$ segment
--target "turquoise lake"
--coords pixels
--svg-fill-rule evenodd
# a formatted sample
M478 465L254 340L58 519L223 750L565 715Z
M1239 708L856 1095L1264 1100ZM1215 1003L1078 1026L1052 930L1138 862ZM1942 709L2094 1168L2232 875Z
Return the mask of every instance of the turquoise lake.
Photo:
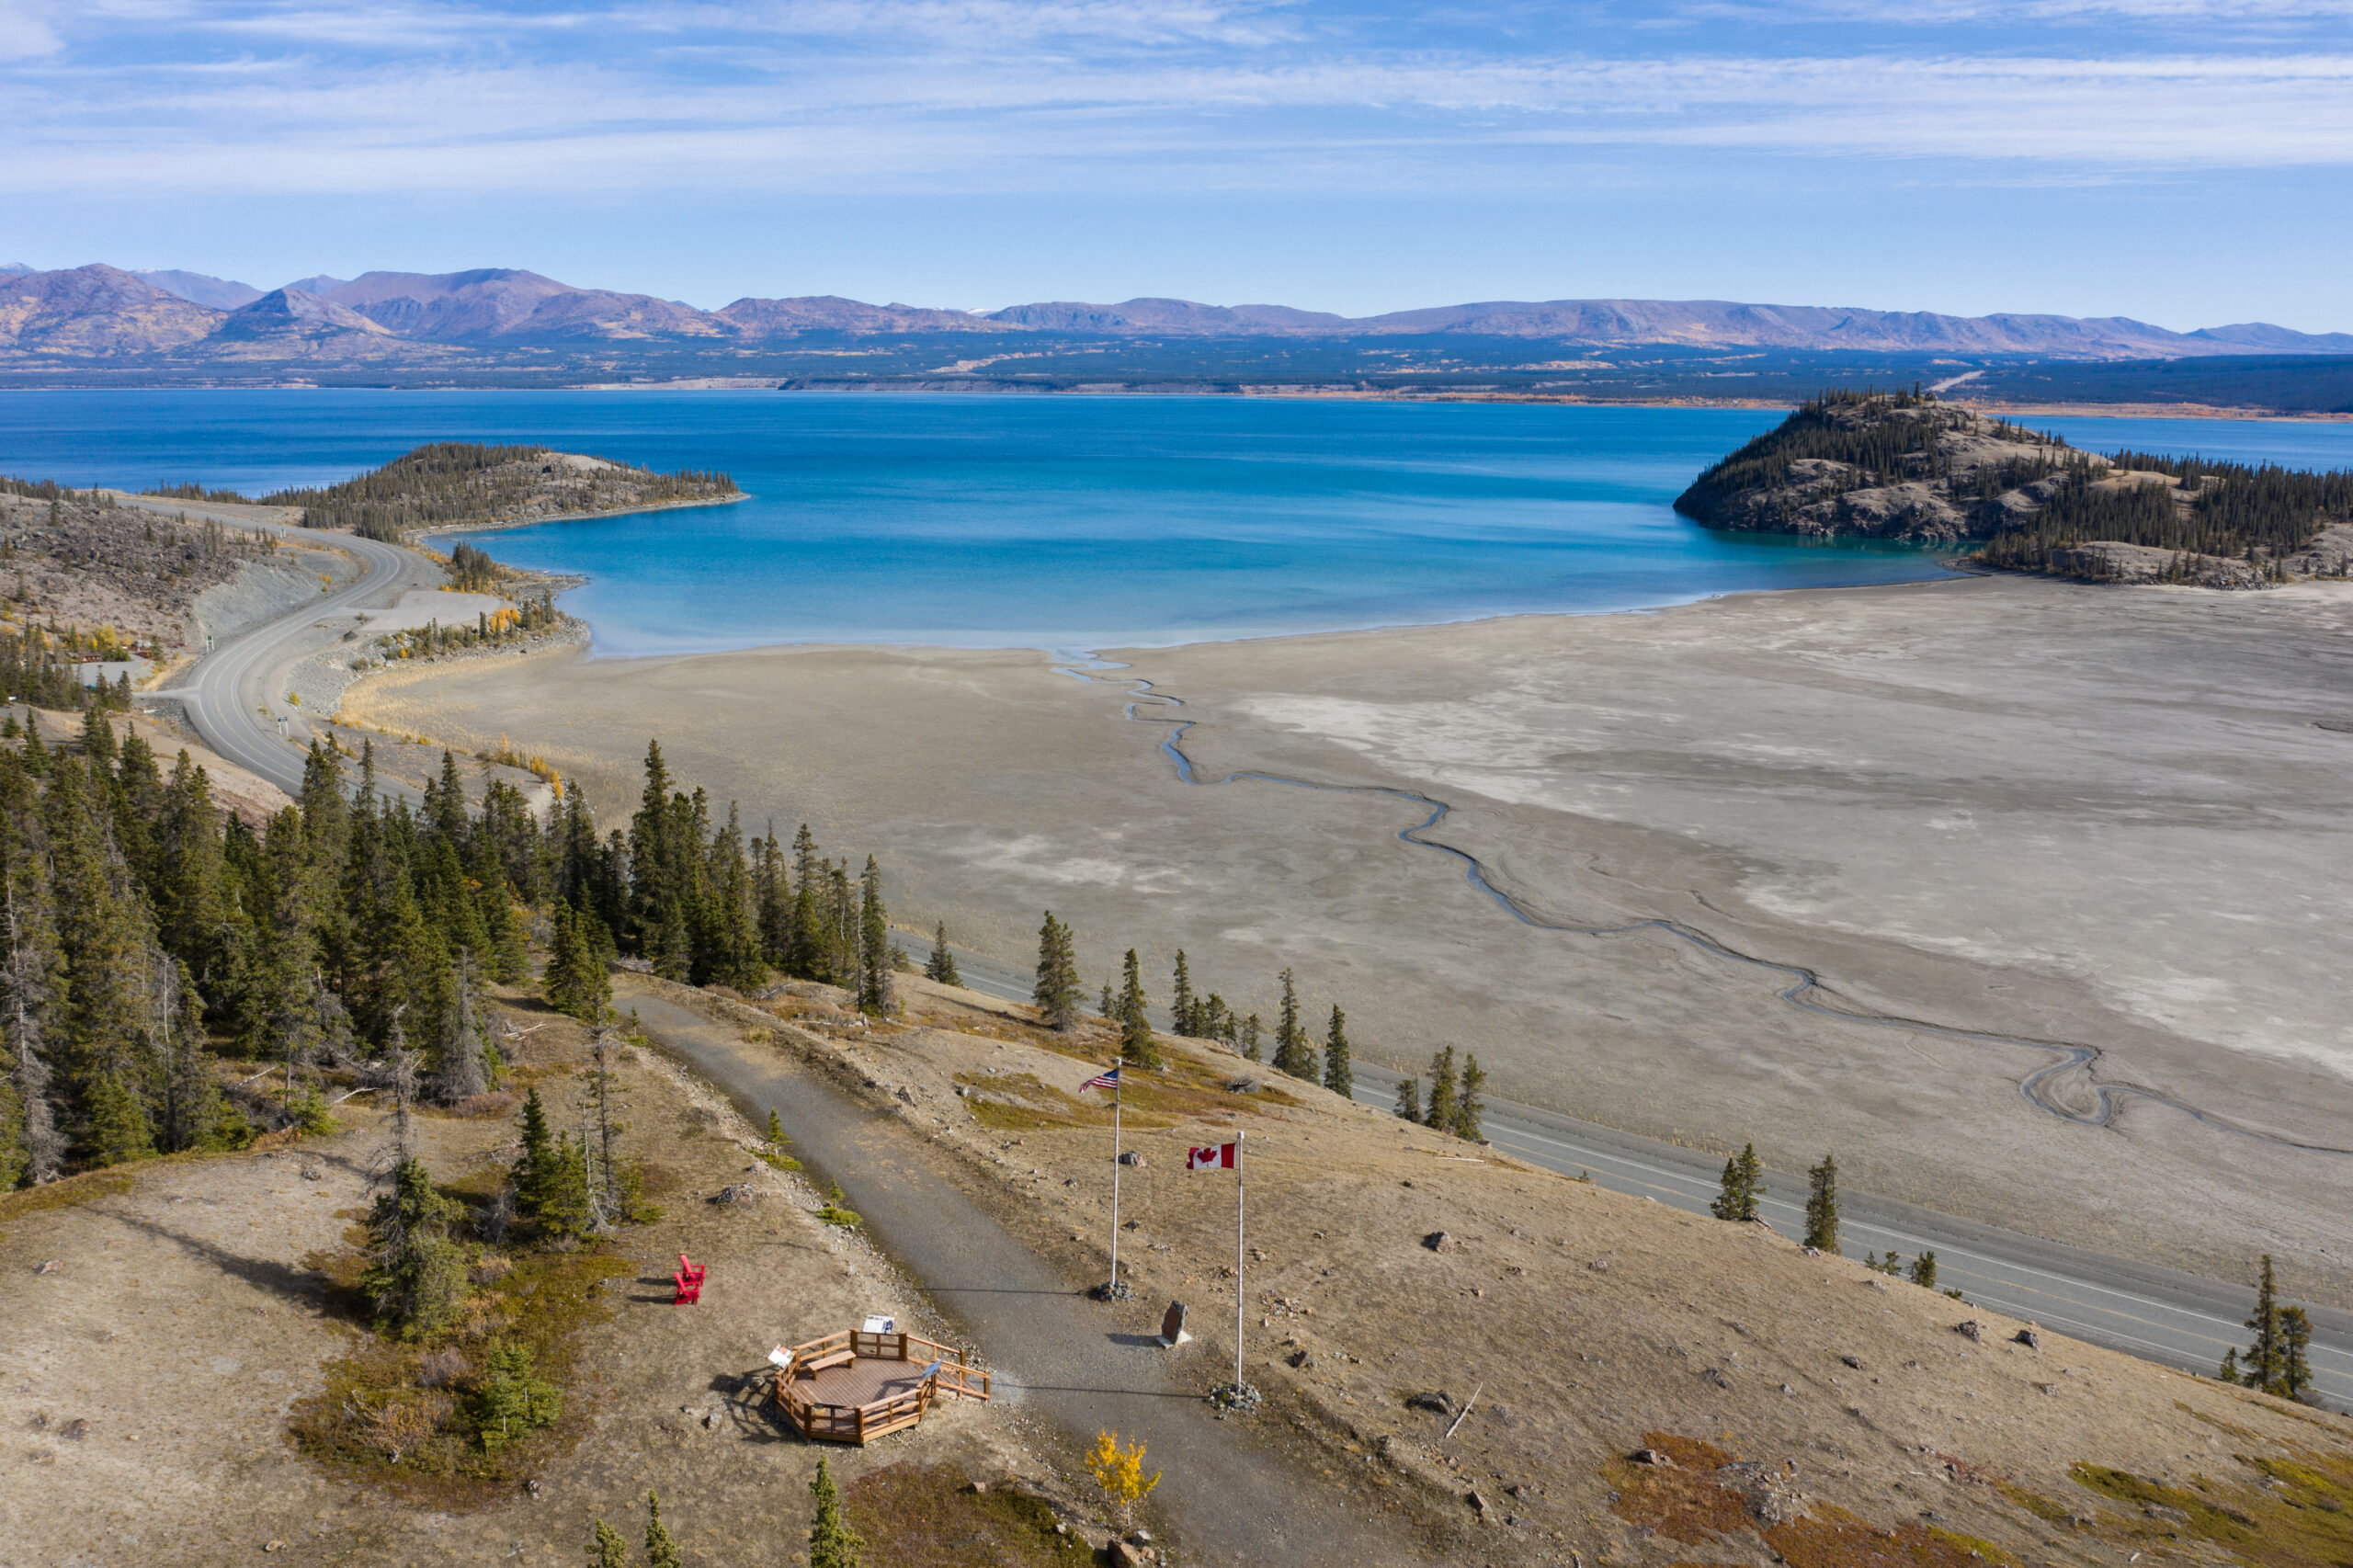
M1720 534L1686 522L1669 506L1699 468L1779 420L1772 411L1269 401L1225 397L884 395L696 392L0 392L0 472L81 485L189 481L251 493L346 478L429 439L535 442L654 466L725 470L753 498L730 505L472 535L503 562L588 576L563 603L591 623L599 653L628 655L814 641L1081 649L1461 619L1531 611L1595 612L1661 606L1735 591L1881 583L1941 575L1934 550ZM2353 467L2353 425L2073 418L2034 422L2093 450L2125 446L2318 467Z

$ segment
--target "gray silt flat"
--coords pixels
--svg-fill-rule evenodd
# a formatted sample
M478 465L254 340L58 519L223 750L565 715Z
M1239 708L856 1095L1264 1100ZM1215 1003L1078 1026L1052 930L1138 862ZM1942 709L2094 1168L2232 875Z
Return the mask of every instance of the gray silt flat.
M1150 1302L1112 1308L1094 1302L925 1162L896 1119L860 1107L777 1049L749 1044L683 1006L632 989L616 1001L636 1008L650 1038L731 1096L756 1123L776 1108L798 1155L840 1186L879 1244L983 1351L1002 1390L1082 1447L1104 1427L1148 1443L1151 1464L1166 1474L1153 1501L1192 1562L1276 1562L1365 1567L1427 1562L1348 1509L1347 1496L1253 1437L1247 1420L1217 1421L1199 1391L1146 1342Z

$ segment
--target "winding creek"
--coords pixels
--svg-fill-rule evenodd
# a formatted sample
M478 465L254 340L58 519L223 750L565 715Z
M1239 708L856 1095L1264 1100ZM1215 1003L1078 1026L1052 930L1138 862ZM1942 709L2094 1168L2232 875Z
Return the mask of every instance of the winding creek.
M1450 803L1423 792L1393 786L1337 784L1254 770L1237 770L1217 778L1201 778L1180 743L1196 721L1140 712L1147 705L1181 710L1184 699L1156 690L1148 679L1109 676L1120 665L1071 663L1056 668L1091 684L1124 686L1131 696L1123 710L1127 721L1171 726L1159 745L1183 783L1206 789L1249 781L1327 792L1384 796L1427 811L1427 816L1395 835L1401 842L1450 858L1463 866L1468 881L1511 918L1532 928L1597 939L1657 931L1720 959L1767 972L1783 981L1777 997L1794 1008L1863 1027L1913 1032L1980 1045L2021 1048L2052 1053L2054 1060L2018 1080L2019 1093L2038 1109L2074 1125L2111 1128L2125 1100L2136 1098L2169 1108L2215 1129L2275 1146L2316 1153L2353 1156L2353 1148L2298 1141L2248 1128L2161 1091L2131 1083L2101 1084L2093 1076L2104 1050L2084 1043L1963 1028L1833 1001L1836 994L1813 969L1740 951L1699 927L1663 917L1644 917L1615 925L1587 926L1549 918L1491 880L1483 864L1470 852L1429 836L1451 811ZM2075 1109L2058 1096L2058 1081L2080 1068L2094 1099L2089 1110Z

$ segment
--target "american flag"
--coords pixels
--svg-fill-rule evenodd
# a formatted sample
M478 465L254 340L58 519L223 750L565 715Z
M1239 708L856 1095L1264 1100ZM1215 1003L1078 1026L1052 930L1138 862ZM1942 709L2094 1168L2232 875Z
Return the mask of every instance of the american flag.
M1188 1152L1188 1168L1192 1170L1235 1168L1238 1164L1238 1144L1230 1143L1207 1147L1191 1147Z
M1116 1065L1109 1070L1089 1080L1081 1085L1082 1089L1098 1088L1117 1091L1120 1086L1120 1067Z

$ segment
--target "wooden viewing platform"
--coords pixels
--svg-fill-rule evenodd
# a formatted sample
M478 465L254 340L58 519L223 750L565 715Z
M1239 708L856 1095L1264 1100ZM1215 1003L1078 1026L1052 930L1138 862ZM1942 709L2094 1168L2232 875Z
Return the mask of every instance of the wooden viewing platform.
M794 1427L811 1439L862 1445L878 1437L917 1425L938 1394L983 1400L991 1398L989 1372L970 1365L965 1352L903 1333L845 1331L791 1348L775 1376L774 1398Z

